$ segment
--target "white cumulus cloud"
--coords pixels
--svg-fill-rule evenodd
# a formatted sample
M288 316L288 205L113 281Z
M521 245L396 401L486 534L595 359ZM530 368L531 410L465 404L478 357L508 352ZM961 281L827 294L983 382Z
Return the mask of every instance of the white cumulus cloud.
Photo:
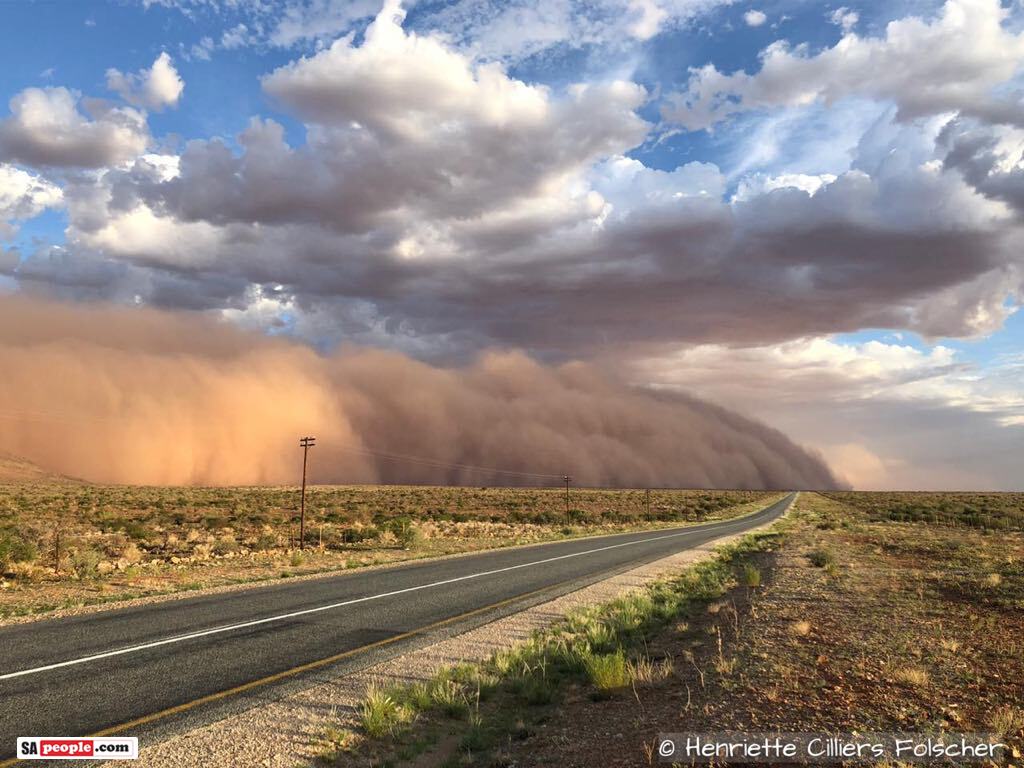
M38 215L48 208L59 207L63 201L61 188L42 178L10 165L0 164L0 237L13 235L15 222L31 218Z
M849 30L836 45L813 55L805 46L792 47L786 41L777 41L761 52L761 68L752 74L742 71L724 74L711 63L692 71L686 90L671 97L664 111L665 118L692 130L708 128L725 119L744 112L825 102L830 104L847 97L862 96L896 103L901 120L956 111L995 122L1024 124L1024 109L1018 100L999 93L999 88L1019 72L1024 54L1024 32L1015 32L1003 25L1009 12L996 0L947 0L938 17L931 21L912 16L890 22L882 37L860 37Z
M751 9L744 14L744 20L747 25L751 27L759 27L766 23L767 19L767 15L762 11L755 9Z
M108 69L106 75L107 87L117 93L126 101L135 106L158 110L177 105L183 92L185 84L174 66L170 56L163 51L156 59L150 68L141 70L135 73L124 73L114 68Z
M29 165L95 168L112 165L132 159L144 151L149 139L145 115L132 108L117 108L96 100L82 100L80 94L62 87L52 88L27 88L10 99L11 116L0 120L0 160L16 161Z

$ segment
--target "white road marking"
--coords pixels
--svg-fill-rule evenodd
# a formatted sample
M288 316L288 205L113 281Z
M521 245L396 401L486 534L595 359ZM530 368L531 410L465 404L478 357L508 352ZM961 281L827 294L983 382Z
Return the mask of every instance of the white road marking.
M229 625L225 625L204 630L104 652L56 663L4 674L0 674L0 681L131 653L217 634L289 619L398 595L506 572L633 545L647 543L692 534L701 528L691 528L676 533L617 544L472 574L344 601L317 607ZM722 521L721 527L737 521ZM761 510L766 511L776 505Z

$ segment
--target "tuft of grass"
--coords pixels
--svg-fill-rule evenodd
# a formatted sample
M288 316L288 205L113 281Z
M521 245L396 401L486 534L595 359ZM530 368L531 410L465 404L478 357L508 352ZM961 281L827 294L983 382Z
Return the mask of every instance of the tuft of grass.
M790 626L790 631L794 634L800 636L807 636L810 632L812 628L810 622L803 620L794 622Z
M995 709L988 718L988 724L999 737L1013 737L1024 730L1024 710L1010 705L1004 705Z
M411 718L411 714L405 707L401 706L393 695L378 683L374 682L369 685L361 703L359 712L360 723L367 734L375 738L381 738L393 733L402 725L408 722Z
M469 713L469 702L462 685L453 680L443 676L434 681L430 687L430 697L434 705L448 716L454 719L462 719Z
M740 581L742 585L750 588L761 586L761 573L759 569L751 563L744 563L741 569L740 576Z
M930 677L927 671L917 667L906 667L896 670L893 674L894 681L913 687L924 687L929 683Z
M601 696L610 696L628 686L630 677L625 656L623 650L619 649L612 653L604 654L592 654L585 660L585 669L588 679Z
M667 657L659 662L655 662L646 656L641 656L635 660L627 664L627 671L630 682L650 685L670 677L674 670L674 664L671 658Z

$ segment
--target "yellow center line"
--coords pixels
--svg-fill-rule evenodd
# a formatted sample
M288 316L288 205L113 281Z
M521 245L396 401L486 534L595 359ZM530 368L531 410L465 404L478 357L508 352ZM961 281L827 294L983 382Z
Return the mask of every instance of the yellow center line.
M411 630L315 661L300 665L250 682L208 695L90 734L85 738L108 736L190 710L196 707L223 699L318 668L323 667L367 651L392 644L466 618L516 602L563 585L556 584L542 587ZM767 510L777 502L773 503L750 514L693 528L714 528L717 524L731 523ZM8 768L21 761L16 756L0 762L0 768Z
M187 711L199 706L223 699L312 670L323 667L367 651L392 644L467 618L531 597L561 585L548 585L485 606L470 610L430 624L321 659L294 667L271 675L211 694L92 733L84 738L109 736L177 714ZM22 761L15 757L0 762L0 768L8 768Z

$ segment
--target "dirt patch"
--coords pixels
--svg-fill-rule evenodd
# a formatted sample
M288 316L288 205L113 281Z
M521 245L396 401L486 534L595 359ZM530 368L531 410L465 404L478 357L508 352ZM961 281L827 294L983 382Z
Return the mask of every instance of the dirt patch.
M866 514L821 496L806 494L788 526L785 545L761 564L766 579L757 589L737 588L712 611L649 639L651 654L672 657L675 673L667 680L598 702L584 689L567 692L565 700L529 738L509 743L506 765L629 766L653 764L658 732L775 731L795 732L892 731L999 732L1021 751L1024 725L1024 535L937 526L870 522ZM488 756L469 764L487 764Z

